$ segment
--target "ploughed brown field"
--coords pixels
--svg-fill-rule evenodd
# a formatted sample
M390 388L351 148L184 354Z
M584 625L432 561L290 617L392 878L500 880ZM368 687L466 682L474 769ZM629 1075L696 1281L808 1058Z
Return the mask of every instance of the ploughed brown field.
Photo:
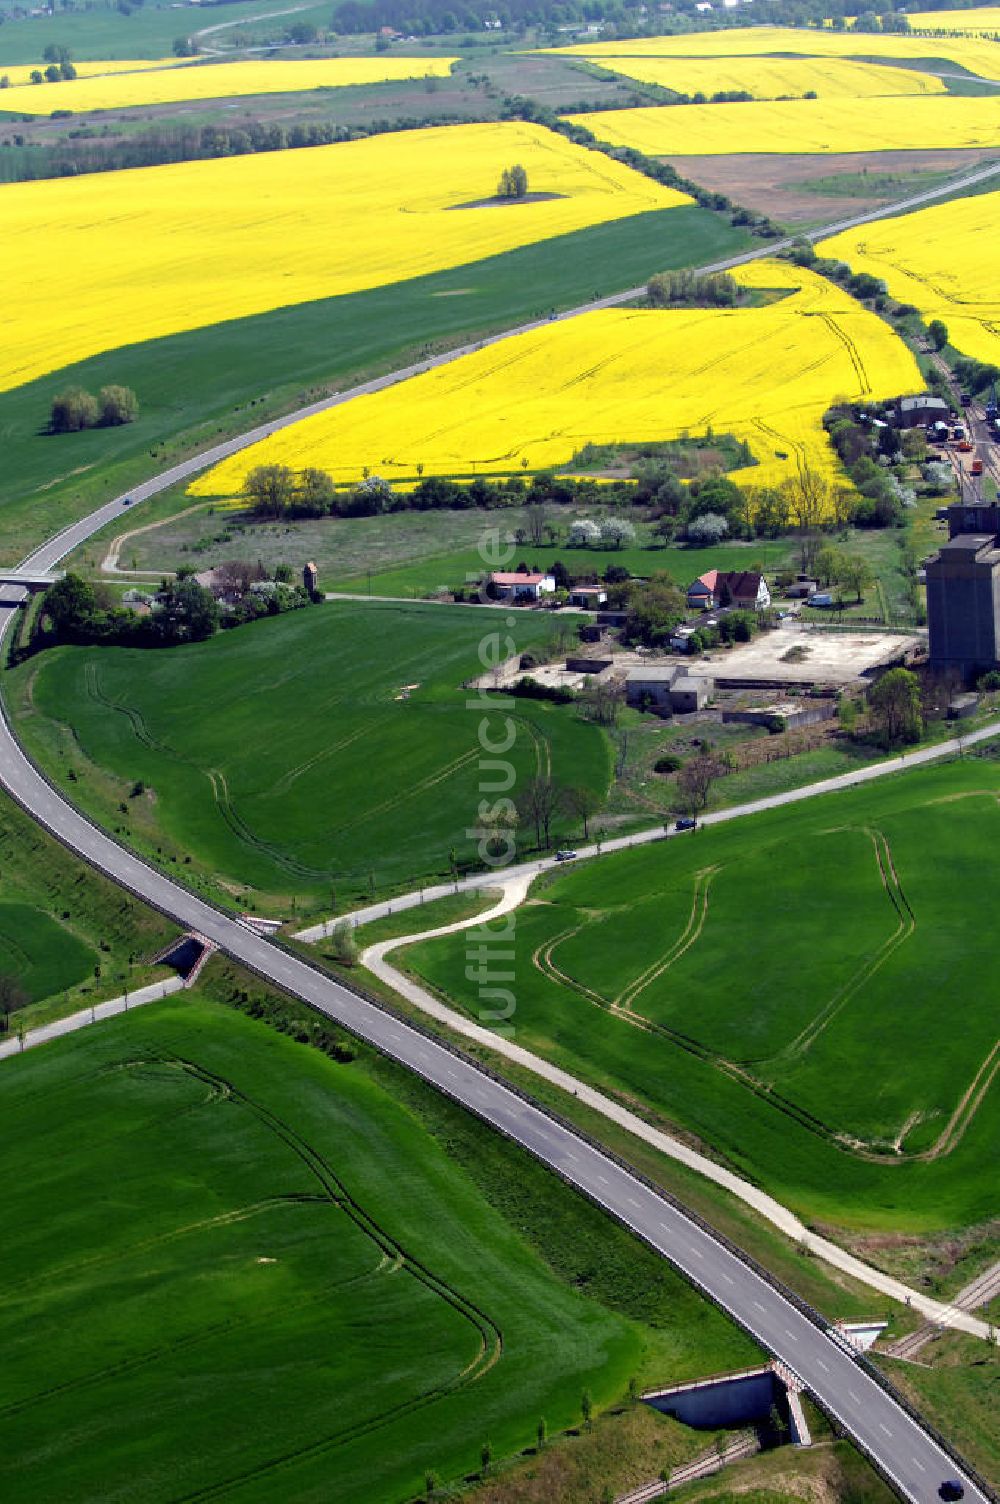
M864 211L931 185L931 178L973 169L978 163L996 157L996 150L935 150L803 155L739 154L720 156L672 156L667 159L680 174L712 190L722 192L740 204L787 225L814 224ZM864 173L877 180L867 190L851 192L853 178ZM821 191L834 178L845 179L843 190Z

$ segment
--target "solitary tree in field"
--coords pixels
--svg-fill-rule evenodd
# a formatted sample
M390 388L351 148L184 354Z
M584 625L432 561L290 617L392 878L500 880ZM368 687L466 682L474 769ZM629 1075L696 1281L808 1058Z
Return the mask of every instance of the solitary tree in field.
M497 198L512 199L517 199L525 197L528 191L528 179L526 171L522 165L516 163L513 167L503 169L496 193Z
M546 1418L540 1417L537 1424L536 1433L537 1447L539 1451L543 1450L546 1444L548 1432Z
M593 1407L592 1397L589 1390L585 1389L582 1394L581 1399L581 1415L585 1426L589 1431L592 1427Z

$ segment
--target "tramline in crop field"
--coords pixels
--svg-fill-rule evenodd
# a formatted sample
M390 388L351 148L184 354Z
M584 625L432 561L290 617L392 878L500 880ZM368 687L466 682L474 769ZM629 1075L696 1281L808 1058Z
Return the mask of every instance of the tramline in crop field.
M1000 241L1000 192L959 199L847 231L818 245L819 254L848 262L855 272L867 272L885 281L893 298L917 306L926 321L941 319L948 329L951 344L965 355L987 363L1000 364L1000 288L997 283L995 250Z
M531 123L510 122L427 129L331 146L169 165L62 180L13 184L4 189L7 317L0 380L2 391L104 350L270 310L402 281L604 222L690 203L685 196ZM492 202L500 171L515 161L525 165L533 197L505 207Z
M305 420L224 462L192 483L193 495L236 495L248 471L263 462L328 469L338 483L356 483L366 467L391 480L412 485L420 473L469 477L480 474L506 475L564 466L583 444L663 440L712 428L748 442L758 464L735 475L749 484L770 484L806 466L833 476L835 463L821 424L823 412L837 399L883 398L923 387L912 355L887 326L826 280L778 261L762 260L738 269L735 276L744 287L781 290L789 294L763 307L731 310L611 310L595 312L500 342L392 388Z

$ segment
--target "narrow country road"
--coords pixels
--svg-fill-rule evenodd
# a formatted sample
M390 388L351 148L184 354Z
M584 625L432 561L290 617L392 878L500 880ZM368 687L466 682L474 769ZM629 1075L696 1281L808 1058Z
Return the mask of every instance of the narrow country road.
M486 1048L573 1096L576 1100L655 1149L721 1187L776 1228L795 1244L872 1290L919 1311L935 1331L948 1326L985 1340L992 1340L989 1324L969 1313L975 1308L960 1298L945 1305L876 1268L808 1228L795 1213L759 1187L669 1133L655 1127L611 1097L543 1057L516 1043L514 1039L479 1023L434 996L423 984L388 960L391 953L413 943L477 927L516 909L526 898L536 867L529 865L479 880L481 888L501 887L497 903L474 917L375 943L360 953L361 964L403 999L461 1037ZM973 1286L984 1287L983 1275Z
M98 829L38 772L19 744L4 709L0 725L0 780L14 799L42 826L96 868L185 928L197 929L228 954L273 985L297 997L409 1069L522 1146L642 1238L740 1323L768 1352L779 1357L874 1462L904 1500L931 1504L944 1477L961 1477L968 1500L983 1504L991 1492L888 1389L878 1373L817 1317L776 1286L716 1234L608 1154L454 1050L339 983L222 910L216 909ZM36 549L22 567L48 570L105 525L126 515L128 500L141 501L299 419L455 359L478 344L470 344L449 354L414 364L239 435L165 471L75 523ZM930 201L956 189L954 182L889 207L811 232L812 239ZM16 611L17 591L0 596L0 647ZM780 241L704 269L719 270L774 253ZM631 290L557 316L573 318L595 306L610 306L636 295ZM961 180L970 185L1000 170L994 166ZM521 329L541 327L551 320L539 319Z
M605 1152L457 1052L349 989L187 890L100 831L43 778L21 749L4 714L0 727L0 780L21 806L68 847L124 887L186 928L195 929L267 982L295 996L424 1079L519 1144L638 1235L737 1320L769 1353L781 1359L881 1470L903 1498L917 1504L932 1504L943 1478L961 1476L967 1500L982 1504L991 1496L915 1415L903 1407L878 1375L839 1335L774 1285L712 1231ZM16 1058L4 1068L18 1069Z

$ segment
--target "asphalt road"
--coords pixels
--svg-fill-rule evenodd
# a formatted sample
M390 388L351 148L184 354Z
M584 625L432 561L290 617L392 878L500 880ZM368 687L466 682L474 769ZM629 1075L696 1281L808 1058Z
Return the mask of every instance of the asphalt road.
M600 1151L462 1058L251 931L247 925L216 910L100 832L44 780L22 752L4 712L0 725L0 782L41 825L87 861L186 928L198 929L228 954L395 1059L520 1144L632 1229L738 1320L770 1352L781 1359L875 1461L905 1499L931 1504L943 1478L960 1475L955 1464L923 1427L887 1395L840 1340L822 1330L715 1237ZM141 501L302 417L394 383L464 352L456 350L436 360L418 363L254 429L175 466L131 490L131 501ZM121 496L58 534L23 560L23 569L49 569L106 524L130 512ZM813 239L885 215L884 209L815 232ZM954 185L915 196L892 209L915 207L954 189ZM717 264L717 270L775 252L780 243ZM965 1497L980 1504L987 1496L966 1476ZM1000 170L993 167L968 176L966 183L980 180ZM602 303L627 301L628 291ZM559 316L572 318L595 304ZM12 614L9 607L0 634L5 632Z
M779 1357L873 1458L905 1498L930 1504L942 1479L956 1475L956 1466L926 1431L888 1396L852 1355L708 1232L610 1158L459 1056L256 934L239 920L226 916L123 849L89 823L52 788L25 758L4 716L0 729L0 778L7 789L43 825L86 860L177 921L210 937L222 950L407 1067L521 1145L631 1228L739 1321L767 1351ZM982 1502L987 1497L966 1478L966 1498Z

